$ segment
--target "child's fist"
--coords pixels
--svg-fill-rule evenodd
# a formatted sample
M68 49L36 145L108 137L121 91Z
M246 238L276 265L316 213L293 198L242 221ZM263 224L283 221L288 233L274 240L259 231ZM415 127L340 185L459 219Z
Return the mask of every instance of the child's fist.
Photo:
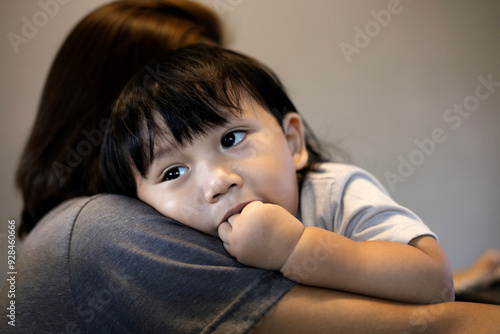
M301 222L282 207L278 205L263 203L259 201L254 201L245 206L240 214L236 214L230 217L227 222L222 223L219 227L218 232L226 250L241 263L247 265L265 269L280 270L293 250L299 239L304 228Z

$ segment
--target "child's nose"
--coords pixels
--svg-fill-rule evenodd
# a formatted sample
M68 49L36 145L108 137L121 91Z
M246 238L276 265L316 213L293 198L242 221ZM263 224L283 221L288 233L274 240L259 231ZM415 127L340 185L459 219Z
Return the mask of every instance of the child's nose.
M240 188L243 182L241 176L228 166L217 165L215 166L209 166L206 171L206 173L203 177L205 178L205 182L204 197L209 203L213 203L217 202L220 196L225 194L230 191L231 188Z

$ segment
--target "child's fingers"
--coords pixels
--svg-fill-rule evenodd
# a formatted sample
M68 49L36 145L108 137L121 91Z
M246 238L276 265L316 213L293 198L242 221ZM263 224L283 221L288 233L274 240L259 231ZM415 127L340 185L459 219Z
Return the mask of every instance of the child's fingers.
M219 238L223 241L223 245L226 250L230 253L230 245L229 241L230 235L232 231L232 227L230 223L228 222L224 222L220 224L218 228L218 232Z
M488 250L493 266L498 267L500 267L500 250L496 249L491 249L489 250Z

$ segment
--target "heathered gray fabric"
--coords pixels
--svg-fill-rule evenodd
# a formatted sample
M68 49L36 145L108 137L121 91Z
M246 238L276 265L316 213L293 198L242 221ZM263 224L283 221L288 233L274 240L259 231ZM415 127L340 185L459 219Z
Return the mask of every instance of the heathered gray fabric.
M294 284L279 273L242 266L226 253L219 239L201 233L169 220L144 203L126 197L114 195L99 195L94 197L75 199L61 205L42 220L26 239L16 263L16 314L15 329L7 323L6 310L9 302L6 284L0 293L1 314L0 333L236 333L244 333L256 323Z

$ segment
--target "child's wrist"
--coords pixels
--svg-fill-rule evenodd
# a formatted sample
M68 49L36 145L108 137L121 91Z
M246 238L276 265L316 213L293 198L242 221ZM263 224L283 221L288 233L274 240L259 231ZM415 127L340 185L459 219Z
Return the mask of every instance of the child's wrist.
M297 247L301 240L307 228L308 227L302 227L302 230L298 236L297 240L295 242L282 266L279 271L286 277L293 280L298 281L292 277L293 275L293 268L294 268L297 261L295 260L297 257L299 251L299 247Z

